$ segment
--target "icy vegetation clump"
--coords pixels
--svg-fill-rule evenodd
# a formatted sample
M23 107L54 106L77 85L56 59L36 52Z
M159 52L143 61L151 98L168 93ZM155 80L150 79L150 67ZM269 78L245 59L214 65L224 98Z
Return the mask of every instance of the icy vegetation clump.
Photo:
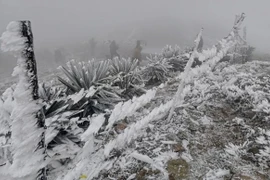
M170 58L179 56L181 54L181 50L179 46L175 45L174 49L172 46L168 45L166 45L162 50L161 54L162 54L163 57L168 59Z

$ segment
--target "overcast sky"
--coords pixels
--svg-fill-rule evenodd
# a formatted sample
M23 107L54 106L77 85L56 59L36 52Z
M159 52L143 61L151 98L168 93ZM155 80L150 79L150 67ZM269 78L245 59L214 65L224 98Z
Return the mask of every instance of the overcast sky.
M130 25L132 22L162 17L170 17L192 23L208 27L217 27L217 29L225 29L229 31L234 20L235 15L245 11L247 17L244 24L247 26L249 42L261 50L266 51L270 51L270 22L268 19L270 16L269 6L270 8L270 0L177 0L0 0L0 31L3 32L9 21L24 19L31 20L37 47L45 46L64 42L68 40L89 38L89 36L97 34L105 34L114 28L119 28L126 25ZM162 27L162 22L159 23Z

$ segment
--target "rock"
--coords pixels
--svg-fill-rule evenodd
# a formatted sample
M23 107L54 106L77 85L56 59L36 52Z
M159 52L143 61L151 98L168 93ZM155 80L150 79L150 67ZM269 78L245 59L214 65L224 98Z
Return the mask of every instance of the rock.
M118 133L124 130L127 126L127 124L125 123L120 123L116 125L115 128L116 132L118 132Z
M154 170L148 169L150 170L143 169L139 171L136 175L136 180L146 180L147 178L147 176L155 175L160 173L160 171L158 170Z
M254 154L252 155L259 154L260 151L258 147L251 147L250 150L249 148L247 152Z
M169 180L176 180L172 174L169 174Z
M241 175L239 176L240 180L255 180L249 176L243 175Z
M239 174L234 176L232 179L233 180L267 180L270 178L266 175L258 172L255 172L254 175Z
M256 172L256 176L258 179L259 180L269 180L270 178L268 175L260 173L261 172Z
M147 170L145 169L143 169L137 173L136 178L138 180L145 180L146 179L145 175L146 177Z
M167 163L167 170L169 174L169 179L172 180L180 180L184 179L188 177L189 171L190 168L188 163L184 160L180 158L180 159L169 160Z
M147 133L151 133L151 128L149 127L147 127L146 130Z
M179 153L186 151L184 147L180 144L175 144L171 147L173 147L174 152L181 152Z

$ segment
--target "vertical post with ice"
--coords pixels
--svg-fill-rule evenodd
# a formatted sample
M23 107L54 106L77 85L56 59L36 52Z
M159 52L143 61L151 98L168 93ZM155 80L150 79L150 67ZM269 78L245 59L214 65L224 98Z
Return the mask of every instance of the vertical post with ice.
M45 119L41 110L42 106L39 101L38 88L37 70L33 44L33 35L31 29L31 25L30 21L14 21L9 24L6 31L1 35L1 49L4 51L13 51L18 59L17 66L14 70L13 75L18 77L19 80L16 86L14 93L15 107L11 115L12 122L11 127L11 135L13 158L13 162L9 165L7 174L16 179L27 179L31 180L33 179L46 180L45 162L46 152L44 133L45 135Z
M194 48L189 60L186 65L185 68L183 76L183 78L180 83L178 87L177 91L173 99L172 107L170 109L169 114L167 120L168 121L170 121L174 112L174 111L176 107L177 102L180 101L180 102L184 100L182 99L185 97L181 97L182 93L184 89L184 87L186 83L185 81L189 78L188 76L190 72L191 67L194 61L194 59L197 53L198 53L198 50L199 44L202 48L202 39L203 27L198 34L195 40L194 41Z

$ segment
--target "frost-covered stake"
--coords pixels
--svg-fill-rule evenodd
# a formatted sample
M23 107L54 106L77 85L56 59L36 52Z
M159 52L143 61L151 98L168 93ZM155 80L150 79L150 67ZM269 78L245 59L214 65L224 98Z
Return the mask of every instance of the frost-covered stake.
M45 119L41 110L42 106L39 102L37 72L35 56L33 46L33 35L31 29L31 25L30 21L14 21L9 24L6 31L2 35L1 39L2 43L1 47L3 51L10 51L15 52L17 59L18 57L17 67L14 69L13 76L19 76L19 81L17 84L14 92L15 106L11 114L12 123L11 130L11 135L13 156L13 160L12 164L6 166L7 169L6 174L15 179L26 179L30 180L34 179L45 180L46 178L45 164L46 150L44 141Z
M243 39L245 42L246 45L247 41L246 43L247 39L247 28L246 25L243 29Z
M236 16L236 17L232 30L227 37L223 38L219 43L218 45L213 47L212 49L201 52L203 53L198 53L197 51L202 31L199 33L195 41L195 47L187 64L185 68L185 70L182 76L182 81L179 86L175 96L173 100L172 109L171 107L169 115L167 119L169 121L171 118L176 106L177 101L182 101L184 97L181 97L181 99L179 99L182 93L185 83L189 78L188 75L193 74L191 73L191 69L190 67L194 60L195 55L199 57L200 61L205 62L203 61L207 60L207 62L202 64L197 73L201 73L207 71L207 70L211 70L215 67L216 63L220 61L227 53L229 49L233 47L237 43L242 43L243 39L240 37L238 32L241 25L245 18L245 14L243 13L240 15Z
M156 91L155 89L150 89L143 95L139 97L133 97L133 99L125 102L121 102L116 105L112 112L110 117L108 121L108 126L107 124L106 130L110 130L115 122L125 118L125 117L130 116L135 113L138 109L142 107L148 103L155 97Z
M177 101L179 100L180 96L182 93L184 89L184 87L186 80L188 77L188 75L190 72L191 67L194 61L194 58L197 53L198 47L202 38L203 27L198 34L194 42L195 42L195 45L193 51L187 64L186 65L184 72L184 74L180 84L173 100L172 106L170 110L169 115L167 120L169 121L171 118L176 106Z

